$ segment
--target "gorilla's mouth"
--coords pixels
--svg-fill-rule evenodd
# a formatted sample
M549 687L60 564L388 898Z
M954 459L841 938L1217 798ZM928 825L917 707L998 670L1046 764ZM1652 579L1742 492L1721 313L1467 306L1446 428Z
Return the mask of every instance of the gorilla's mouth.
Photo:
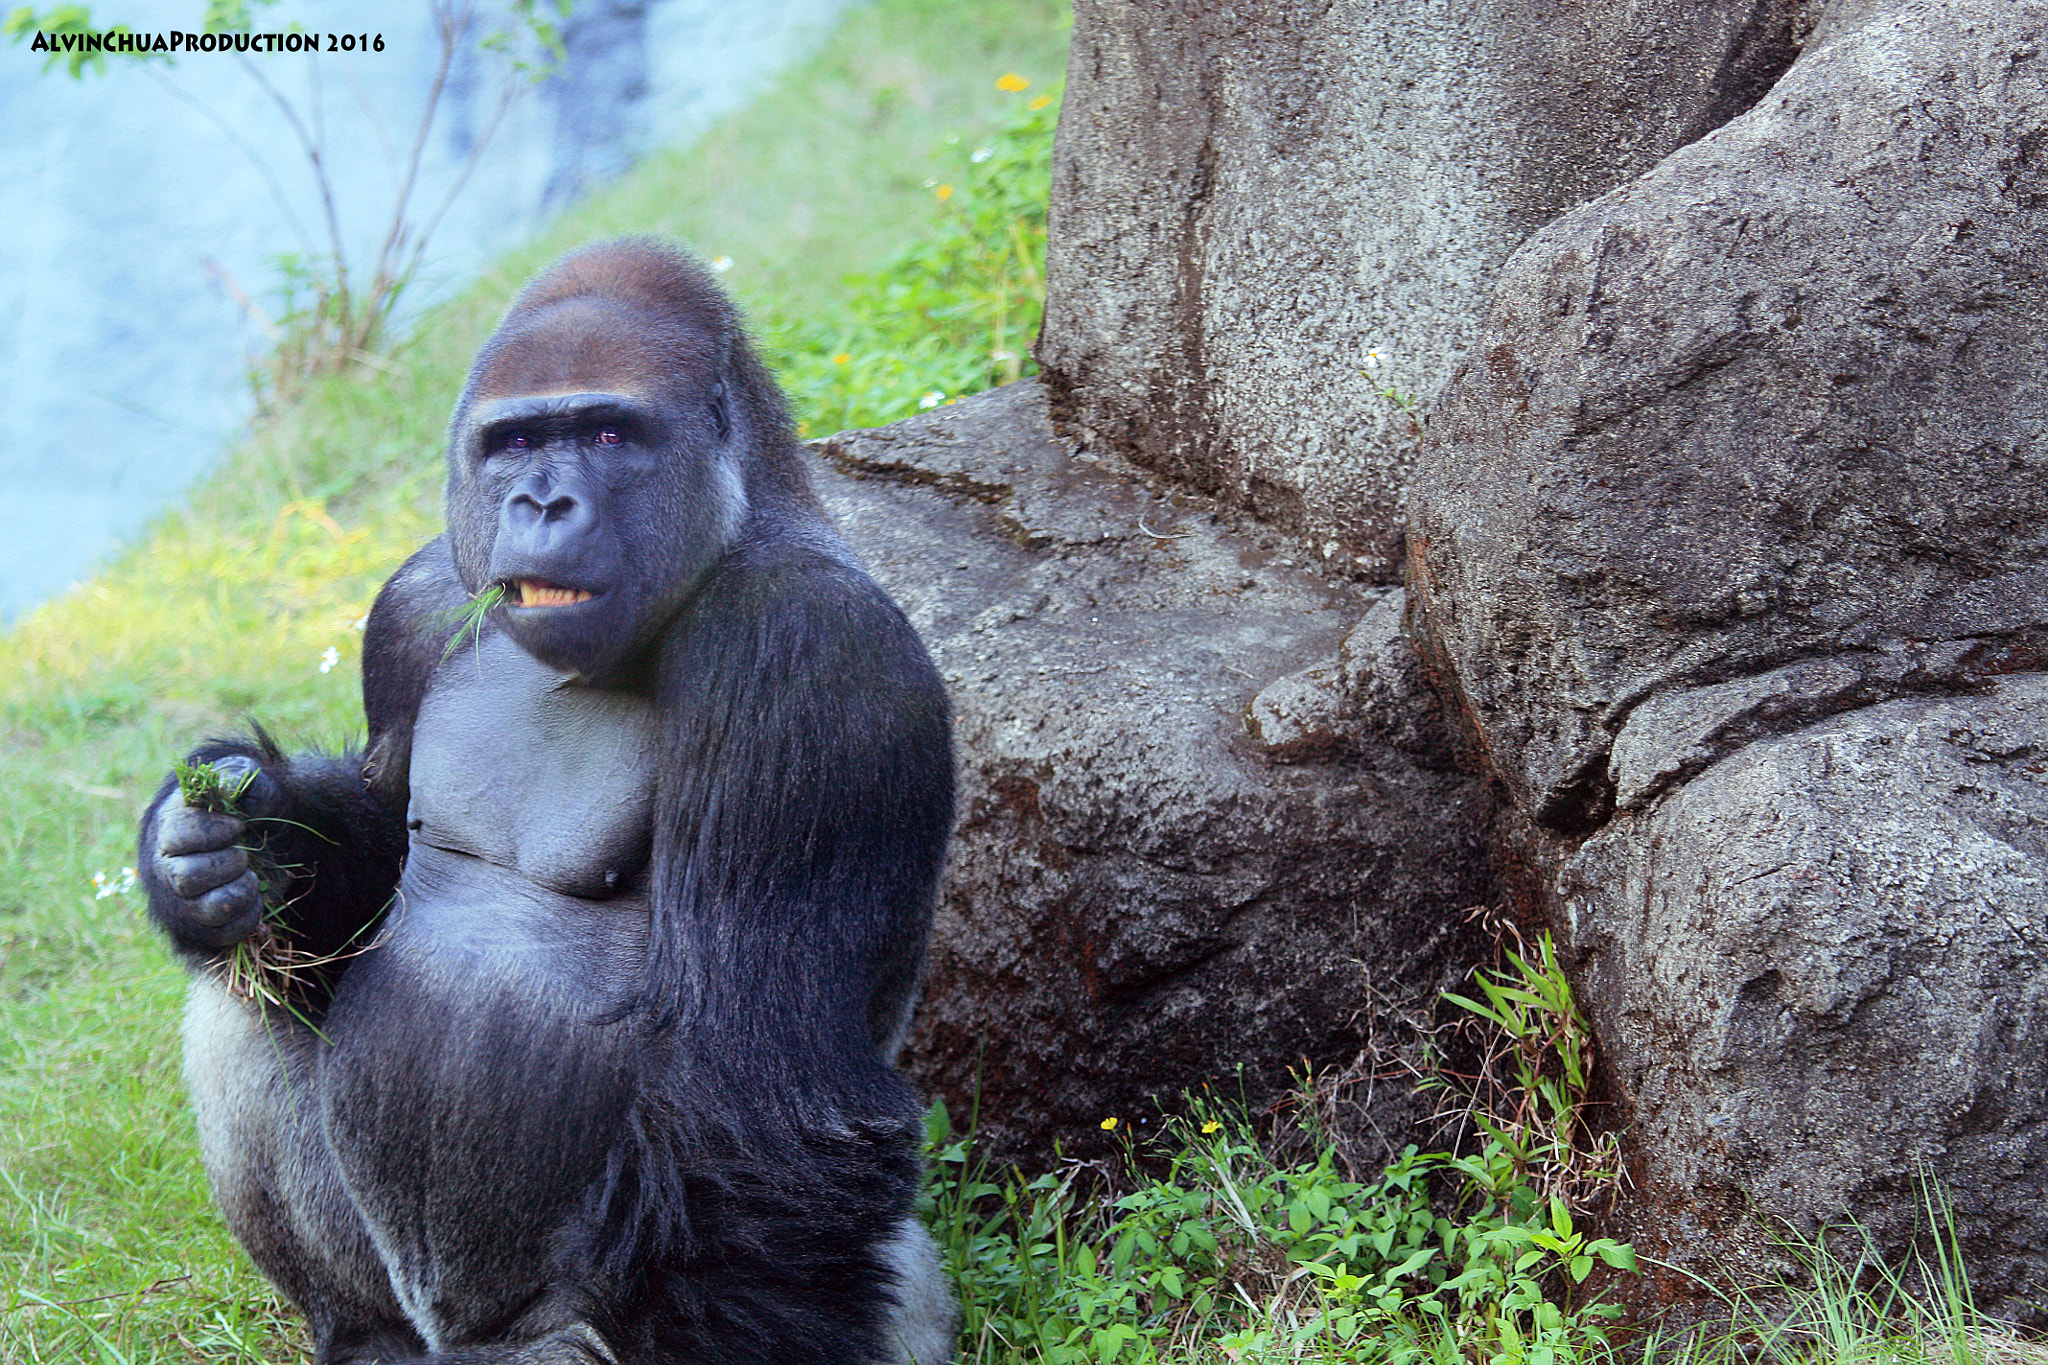
M594 595L591 591L564 587L539 579L517 579L510 585L517 594L517 605L523 608L564 606L591 600Z

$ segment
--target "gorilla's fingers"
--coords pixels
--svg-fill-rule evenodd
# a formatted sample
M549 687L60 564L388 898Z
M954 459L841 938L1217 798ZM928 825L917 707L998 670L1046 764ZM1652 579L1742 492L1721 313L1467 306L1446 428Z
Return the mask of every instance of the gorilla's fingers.
M233 849L245 836L245 822L239 815L210 811L168 800L159 817L157 831L157 850L160 857L170 859L186 855L215 853Z
M209 947L225 947L240 941L254 931L261 918L262 904L260 886L253 872L245 872L240 877L191 901L187 931L190 937Z
M225 849L168 857L163 860L165 879L176 894L187 900L195 900L250 875L248 853L238 846Z

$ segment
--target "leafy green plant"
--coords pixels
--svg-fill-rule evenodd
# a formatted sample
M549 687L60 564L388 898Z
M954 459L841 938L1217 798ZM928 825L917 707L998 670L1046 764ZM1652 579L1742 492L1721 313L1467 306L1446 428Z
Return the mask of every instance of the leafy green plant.
M1547 930L1540 936L1534 955L1504 948L1505 969L1482 969L1473 975L1480 998L1447 991L1444 998L1495 1029L1480 1078L1482 1090L1471 1107L1472 1119L1510 1168L1497 1175L1474 1173L1477 1180L1504 1190L1528 1182L1572 1207L1585 1208L1599 1199L1620 1179L1619 1136L1599 1131L1592 1119L1590 1098L1594 1046L1591 1025L1577 1003Z
M1547 935L1533 952L1505 950L1503 968L1476 973L1476 995L1447 994L1486 1041L1476 1092L1465 1097L1480 1138L1473 1150L1426 1153L1412 1146L1371 1181L1340 1173L1332 1146L1309 1129L1309 1157L1279 1161L1272 1152L1301 1145L1261 1143L1248 1120L1195 1097L1156 1150L1126 1149L1132 1160L1100 1195L1101 1173L1069 1162L1036 1177L990 1178L940 1122L934 1129L936 1225L962 1287L968 1328L964 1359L1107 1365L1171 1359L1464 1362L1468 1365L1559 1365L1612 1354L1606 1331L1619 1310L1585 1294L1597 1268L1632 1274L1638 1265L1629 1245L1588 1232L1582 1218L1618 1180L1615 1140L1590 1121L1592 1033ZM1318 1107L1309 1093L1296 1108L1312 1126Z
M804 323L769 338L772 360L811 432L823 432L883 424L1036 371L1028 355L1042 318L1050 160L1059 99L1058 88L1026 99L1029 81L1009 73L997 85L1020 101L1004 124L986 138L949 137L940 150L938 174L926 180L936 211L929 230L904 244L875 270L849 279L849 319L826 330Z
M1034 1177L991 1181L937 1119L934 1130L936 1226L964 1295L963 1360L1108 1365L1173 1359L1464 1360L1480 1365L1550 1365L1606 1350L1606 1307L1569 1302L1597 1262L1628 1272L1636 1267L1629 1247L1578 1230L1564 1204L1512 1179L1512 1165L1494 1144L1476 1160L1409 1149L1373 1182L1341 1175L1329 1150L1302 1164L1276 1165L1244 1120L1196 1100L1188 1117L1169 1123L1164 1175L1146 1176L1130 1165L1127 1192L1090 1200L1088 1169L1071 1163Z

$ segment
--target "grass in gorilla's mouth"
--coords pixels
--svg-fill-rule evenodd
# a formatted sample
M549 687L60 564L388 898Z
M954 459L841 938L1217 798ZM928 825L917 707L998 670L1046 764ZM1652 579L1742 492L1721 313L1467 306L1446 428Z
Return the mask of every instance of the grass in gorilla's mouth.
M518 595L517 605L521 607L544 607L568 605L590 600L594 594L585 590L564 587L541 580L521 579L511 585Z

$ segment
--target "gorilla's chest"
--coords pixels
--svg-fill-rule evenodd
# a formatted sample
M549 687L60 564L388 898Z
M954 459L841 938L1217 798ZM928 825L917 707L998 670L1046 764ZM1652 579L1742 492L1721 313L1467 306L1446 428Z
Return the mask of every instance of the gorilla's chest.
M512 871L549 891L604 899L627 889L647 863L650 845L656 728L652 705L643 697L570 685L498 634L476 645L459 647L439 668L419 713L412 750L408 823L414 843L467 854Z

